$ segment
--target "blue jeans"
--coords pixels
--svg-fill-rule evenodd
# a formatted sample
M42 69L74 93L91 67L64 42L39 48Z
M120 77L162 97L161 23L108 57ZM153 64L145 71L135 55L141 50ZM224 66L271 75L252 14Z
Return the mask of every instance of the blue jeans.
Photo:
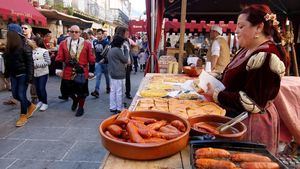
M20 102L21 106L21 114L26 114L27 112L28 107L31 105L31 102L28 100L26 95L28 86L27 77L27 75L25 74L23 74L16 77L11 76L10 78L11 82L12 94L14 98Z
M99 91L99 88L101 80L102 72L105 76L106 84L106 88L110 88L110 81L108 73L108 64L96 63L95 66L95 71L96 81L95 90L98 91Z
M40 101L45 104L47 104L47 98L46 85L48 78L48 74L38 77L35 77L34 79L34 83L36 88L36 92L39 100Z

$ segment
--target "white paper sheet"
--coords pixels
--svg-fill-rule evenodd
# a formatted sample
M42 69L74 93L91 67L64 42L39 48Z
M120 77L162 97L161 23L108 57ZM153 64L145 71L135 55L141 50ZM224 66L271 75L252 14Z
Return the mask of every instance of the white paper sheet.
M200 82L199 81L199 85L206 93L207 91L207 84L210 83L211 83L212 86L217 89L221 90L221 91L225 89L225 86L221 83L223 82L221 82L211 75L207 73L207 72L203 70L199 76Z

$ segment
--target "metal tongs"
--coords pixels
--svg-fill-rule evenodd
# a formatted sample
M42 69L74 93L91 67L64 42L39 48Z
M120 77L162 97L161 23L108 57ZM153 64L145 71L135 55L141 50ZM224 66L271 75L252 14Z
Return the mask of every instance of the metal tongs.
M223 124L216 128L216 130L220 132L220 133L228 129L233 126L237 123L240 122L248 117L248 112L244 111L244 112L234 118L226 123Z

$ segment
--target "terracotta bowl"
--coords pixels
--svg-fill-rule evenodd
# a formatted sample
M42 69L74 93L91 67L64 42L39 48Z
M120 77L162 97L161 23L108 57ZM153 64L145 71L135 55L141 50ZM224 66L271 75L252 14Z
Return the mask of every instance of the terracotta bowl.
M103 146L109 151L113 154L117 156L129 159L140 160L149 160L158 159L173 155L186 147L188 143L190 129L190 125L188 121L178 116L173 114L156 111L133 111L130 116L148 117L153 118L160 120L166 120L169 122L175 120L180 120L185 124L187 129L184 134L177 138L168 141L163 143L153 144L144 144L132 143L124 142L116 140L110 138L104 134L104 129L108 126L113 123L117 115L112 116L108 118L101 123L99 127L99 131Z
M191 66L184 66L183 69L184 73L191 77L196 77L200 75L202 69L197 67Z
M232 130L235 132L230 134L226 133L212 134L217 137L216 138L220 139L233 140L241 140L245 134L247 130L247 128L245 124L241 122L240 122L236 124L231 128L227 130ZM213 115L200 115L198 116L194 116L188 119L188 122L189 120L191 126L193 126L193 124L201 122L206 122L211 123L209 122L220 124L220 125L225 123L231 120L231 118L223 116ZM196 130L191 127L191 130L190 135L193 136L197 136L206 134L210 134L212 133L205 132L201 132L197 130Z

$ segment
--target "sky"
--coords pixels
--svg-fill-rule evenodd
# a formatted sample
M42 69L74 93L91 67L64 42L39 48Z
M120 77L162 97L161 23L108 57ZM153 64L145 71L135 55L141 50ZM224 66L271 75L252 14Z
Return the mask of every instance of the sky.
M139 18L144 13L146 9L145 4L145 0L129 0L131 3L132 9L131 14L131 18Z

